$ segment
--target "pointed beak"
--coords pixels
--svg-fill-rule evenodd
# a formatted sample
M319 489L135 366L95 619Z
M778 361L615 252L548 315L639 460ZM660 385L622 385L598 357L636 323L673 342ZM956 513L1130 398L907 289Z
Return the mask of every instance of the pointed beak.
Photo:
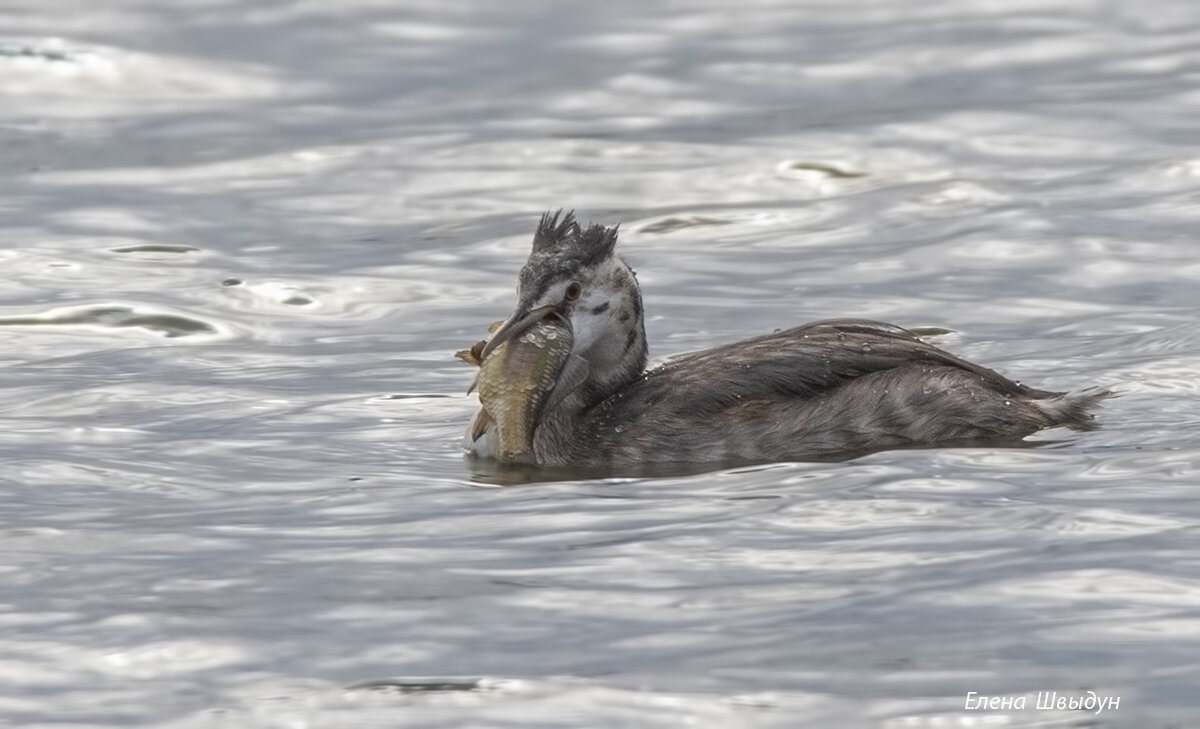
M479 355L480 361L486 359L493 350L501 344L518 336L536 322L550 316L556 316L566 322L559 307L555 305L548 305L523 313L519 310L488 340Z

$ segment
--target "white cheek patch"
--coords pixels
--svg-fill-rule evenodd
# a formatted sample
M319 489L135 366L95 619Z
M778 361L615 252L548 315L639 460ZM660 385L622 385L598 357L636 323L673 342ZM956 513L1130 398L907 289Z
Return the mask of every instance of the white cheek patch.
M575 345L574 350L578 352L590 349L602 335L603 322L586 310L579 310L571 321Z
M616 303L611 301L608 297L600 296L589 297L585 296L576 303L572 319L576 341L583 344L582 350L588 348L594 344L597 338L602 336L605 331L611 329L615 322L615 309Z
M610 297L601 295L594 295L590 297L585 297L580 300L577 305L577 312L590 318L607 318L604 316L611 311L613 304Z

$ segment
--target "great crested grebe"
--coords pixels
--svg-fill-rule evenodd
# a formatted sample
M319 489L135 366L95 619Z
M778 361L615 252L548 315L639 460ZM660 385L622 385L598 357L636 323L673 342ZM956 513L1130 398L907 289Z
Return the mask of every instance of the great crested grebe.
M472 422L463 445L470 454L486 459L543 466L616 466L636 464L762 462L836 456L900 447L1014 441L1048 427L1091 428L1094 405L1112 393L1096 390L1073 395L1030 388L930 345L901 327L865 320L821 321L677 357L648 372L641 294L633 270L614 252L618 227L579 226L570 212L543 215L533 238L532 252L519 274L517 310L486 341L459 355L481 366L483 407Z

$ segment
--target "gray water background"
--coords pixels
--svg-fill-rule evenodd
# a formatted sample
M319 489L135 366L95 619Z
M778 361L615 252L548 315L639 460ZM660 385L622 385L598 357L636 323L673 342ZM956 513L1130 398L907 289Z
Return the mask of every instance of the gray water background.
M0 725L16 727L699 727L1200 726L1200 322L1200 5L1186 0L605 2L144 1L12 0L0 12L0 389ZM621 247L642 281L654 360L817 318L856 316L952 330L938 344L1038 387L1120 389L1096 433L1047 433L1040 448L897 451L834 464L782 464L679 477L552 481L500 488L462 462L458 441L476 403L464 393L472 373L450 356L507 313L537 214L561 206L622 229ZM1120 696L1117 711L1034 711L1037 691L1076 695ZM1027 698L1026 711L966 711L969 692ZM353 687L393 679L411 691Z

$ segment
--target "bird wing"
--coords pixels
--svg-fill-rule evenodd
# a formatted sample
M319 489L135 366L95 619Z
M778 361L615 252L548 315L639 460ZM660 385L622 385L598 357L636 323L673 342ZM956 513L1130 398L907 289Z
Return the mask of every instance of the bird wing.
M812 398L864 375L903 366L948 366L973 373L999 393L1038 397L1056 394L1024 387L989 369L973 364L923 341L909 331L893 325L868 320L840 319L818 322L674 358L633 384L637 396L667 407L676 402L693 413L700 409L716 412L740 401Z

